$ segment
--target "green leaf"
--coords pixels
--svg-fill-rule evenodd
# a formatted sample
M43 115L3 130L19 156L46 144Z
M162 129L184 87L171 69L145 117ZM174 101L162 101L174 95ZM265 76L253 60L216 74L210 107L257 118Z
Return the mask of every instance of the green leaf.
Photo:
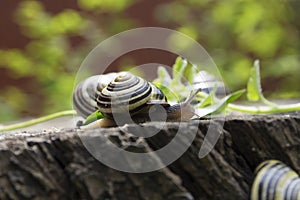
M250 75L247 86L247 97L249 101L260 101L262 96L262 91L261 87L260 78L259 60L255 60L254 63L253 67L251 68Z
M86 10L94 10L110 12L119 12L123 10L127 7L131 5L134 1L130 0L120 0L116 2L115 1L107 0L78 0L78 4L81 9Z
M247 86L247 97L249 101L260 101L268 105L275 107L277 107L277 105L267 100L264 96L262 92L260 77L260 69L259 60L255 60L254 63L253 67L251 68L250 75Z
M173 77L170 76L170 75L164 67L159 67L158 70L158 78L153 81L153 84L163 91L167 98L171 103L175 103L180 101L186 97L190 92L190 88L187 87L187 84L182 83L182 78L184 78L184 71L187 69L187 73L191 73L189 72L192 70L186 68L188 65L188 61L179 57L178 56L175 63L173 66Z
M53 16L49 22L49 28L54 32L52 33L60 34L77 33L83 26L85 21L84 20L77 11L69 9L67 9L62 12L58 13L57 15Z
M177 58L174 65L173 66L173 79L172 83L175 85L181 83L181 81L182 79L190 84L192 84L194 80L194 76L196 72L196 67L190 62L185 59L181 58L182 57L177 57Z
M165 67L161 66L159 66L157 70L158 77L153 81L153 84L158 85L170 85L172 80L172 79L169 74L167 70L166 71Z
M189 61L185 68L183 72L183 75L186 81L190 84L192 84L194 81L194 76L196 72L196 67L191 63Z
M214 103L215 96L216 90L217 92L217 87L215 86L211 92L210 91L209 95L202 100L200 106L199 104L199 108L207 107L208 106Z
M86 125L91 123L99 119L105 118L104 117L104 116L101 112L97 110L98 111L96 111L87 117L83 125Z
M234 101L240 97L246 90L244 89L242 90L240 90L228 95L227 96L223 98L215 104L213 104L204 108L200 108L196 110L196 114L200 117L203 117L212 114L216 114L220 113L224 111L228 104Z
M180 82L181 77L183 76L183 71L184 73L185 68L188 64L188 61L180 57L177 57L177 58L174 65L173 66L173 82Z

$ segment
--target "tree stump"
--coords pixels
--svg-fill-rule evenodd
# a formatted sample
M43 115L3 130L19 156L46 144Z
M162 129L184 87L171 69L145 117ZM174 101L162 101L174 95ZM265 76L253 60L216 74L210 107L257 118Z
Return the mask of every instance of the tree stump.
M277 159L282 161L299 173L300 169L300 117L298 113L291 114L260 116L249 115L245 116L228 116L223 127L218 119L194 121L183 123L166 123L156 135L146 138L139 138L130 134L130 130L134 130L138 125L128 125L126 129L114 128L83 131L72 129L20 132L8 132L0 133L0 199L223 199L248 199L254 170L259 163L268 159ZM92 141L107 139L113 142L111 144L130 152L145 153L160 149L175 137L179 125L184 127L185 133L196 130L197 134L192 143L179 159L161 170L145 173L130 173L118 171L103 164L93 157L87 150L82 142L82 138L88 139ZM211 152L203 158L198 157L199 150L209 126L213 126L221 135ZM162 126L158 122L143 123L145 131ZM153 162L159 162L163 160L162 155L153 154Z

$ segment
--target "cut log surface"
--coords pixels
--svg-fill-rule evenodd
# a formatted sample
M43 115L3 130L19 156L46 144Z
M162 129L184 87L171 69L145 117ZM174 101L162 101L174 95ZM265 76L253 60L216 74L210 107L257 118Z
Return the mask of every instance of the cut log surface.
M150 122L142 125L144 133L150 132L155 129L161 129L158 133L150 137L138 137L132 133L141 126L132 124L119 128L100 129L84 131L72 128L55 130L51 129L43 131L16 131L0 133L0 199L152 199L248 199L254 171L258 164L268 159L278 159L285 163L299 173L300 169L300 117L299 113L277 115L257 116L253 115L241 116L228 116L223 124L221 119L205 120L198 120L182 123L172 123ZM103 144L113 146L128 152L142 153L153 152L144 164L133 162L131 157L121 157L120 163L126 163L131 170L140 168L149 169L157 164L164 165L168 157L176 156L178 152L175 148L164 155L156 152L172 141L178 132L181 127L186 137L196 131L196 135L188 149L173 162L162 169L145 173L122 172L112 168L97 160L97 156L91 154L91 150L86 148L86 144L98 141L100 150ZM199 151L205 137L209 137L207 132L208 128L220 136L214 148L203 158L199 158ZM119 155L110 154L107 150L103 150L104 157L112 158ZM184 145L185 141L184 136L182 141L177 142Z

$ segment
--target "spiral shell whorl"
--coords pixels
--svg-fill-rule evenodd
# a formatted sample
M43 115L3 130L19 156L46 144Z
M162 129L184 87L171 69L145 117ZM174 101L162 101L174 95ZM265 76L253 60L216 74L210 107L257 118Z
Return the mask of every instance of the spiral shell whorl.
M103 88L107 86L111 80L115 78L117 75L117 73L107 73L109 74L102 75L98 75L92 76L84 80L78 84L74 91L73 96L73 108L77 111L78 115L79 115L85 118L97 110L97 104L96 100Z
M112 118L112 113L120 113L129 112L131 116L135 115L137 113L142 110L146 107L146 103L151 99L152 93L152 88L147 81L139 77L133 75L127 72L121 73L102 90L97 99L97 106L100 111L107 117Z
M96 101L97 84L98 82L99 76L93 76L86 79L79 84L76 88L74 93L73 94L73 106L74 108L80 116L85 117L89 116L89 115L95 111L97 106Z
M256 172L256 176L253 183L251 191L251 200L269 200L273 199L298 200L300 199L300 179L298 174L286 165L279 161L275 160L270 160L263 163L257 167Z

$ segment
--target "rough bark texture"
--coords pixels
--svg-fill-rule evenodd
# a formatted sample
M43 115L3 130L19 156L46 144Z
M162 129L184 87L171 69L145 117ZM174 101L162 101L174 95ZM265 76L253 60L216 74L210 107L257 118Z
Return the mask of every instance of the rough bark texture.
M87 131L78 131L71 129L57 131L31 132L14 132L0 133L0 199L224 199L248 199L254 169L259 163L267 159L279 159L300 173L300 116L296 113L288 115L256 116L238 116L228 117L223 127L220 120L209 120L193 121L186 123L167 123L157 135L143 139L131 135L131 131L137 128L137 125L130 125L123 129L116 128ZM147 152L159 149L174 138L179 126L184 127L185 135L196 130L197 134L188 150L178 159L166 168L157 171L141 174L121 172L106 166L93 157L86 149L81 140L83 138L93 141L100 140L107 138L119 147L131 152ZM205 157L199 160L198 153L209 125L222 134L212 151ZM160 127L160 123L151 122L143 125L146 131ZM164 160L161 155L153 154L153 161L159 162ZM136 165L132 163L128 160L129 165Z

